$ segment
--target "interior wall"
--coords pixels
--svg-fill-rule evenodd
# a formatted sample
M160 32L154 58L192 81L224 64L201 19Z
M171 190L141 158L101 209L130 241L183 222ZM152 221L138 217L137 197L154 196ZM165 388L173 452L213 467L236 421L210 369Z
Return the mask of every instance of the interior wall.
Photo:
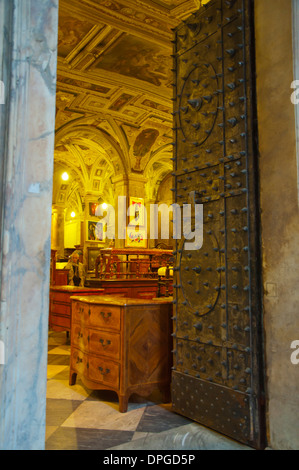
M268 438L270 447L278 449L299 449L299 427L298 414L299 404L298 385L299 365L293 365L290 358L292 351L290 344L299 337L299 317L298 313L299 293L298 285L299 273L299 246L298 242L299 230L295 123L294 106L290 100L292 91L290 87L293 80L292 22L292 0L256 0L255 8L258 122L259 144L260 192L262 235L264 298L264 317L266 352L267 404Z
M64 247L67 248L74 248L75 250L75 245L80 245L80 232L81 224L80 220L70 220L65 223L64 230Z

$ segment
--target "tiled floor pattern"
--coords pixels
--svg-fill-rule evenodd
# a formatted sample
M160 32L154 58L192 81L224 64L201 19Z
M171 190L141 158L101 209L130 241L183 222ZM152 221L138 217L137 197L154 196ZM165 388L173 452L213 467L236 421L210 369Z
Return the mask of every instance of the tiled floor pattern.
M107 391L93 391L86 389L78 377L75 386L69 386L69 363L70 349L69 340L64 332L59 333L50 331L49 335L48 356L47 408L46 427L46 450L55 450L108 449L146 436L150 433L158 433L169 430L191 423L189 420L170 411L171 404L163 404L158 394L152 396L147 399L137 396L131 396L127 413L119 413L118 408L118 399L115 393Z
M69 366L70 344L65 332L55 332L49 331L48 364L46 434L46 450L101 450L121 448L141 449L150 446L153 450L161 448L161 438L165 442L169 441L169 446L173 445L175 449L184 449L184 442L190 440L190 436L193 441L192 446L200 449L203 433L206 437L208 432L209 442L216 446L234 446L238 448L239 444L234 443L171 411L171 404L163 404L158 394L154 394L147 399L137 396L131 396L127 413L119 413L117 395L108 391L92 391L87 389L78 378L74 386L69 386Z

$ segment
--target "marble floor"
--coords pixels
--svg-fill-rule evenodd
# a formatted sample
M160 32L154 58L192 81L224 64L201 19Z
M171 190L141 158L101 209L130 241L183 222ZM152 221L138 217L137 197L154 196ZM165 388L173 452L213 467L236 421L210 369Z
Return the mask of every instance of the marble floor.
M138 396L131 396L127 413L119 413L118 408L118 399L115 393L107 391L92 391L87 389L78 378L74 386L69 386L69 366L70 344L65 332L56 332L50 331L48 346L47 390L46 441L45 450L102 450L121 449L180 450L247 450L248 448L185 418L171 411L171 403L163 404L158 393L151 396L146 399Z

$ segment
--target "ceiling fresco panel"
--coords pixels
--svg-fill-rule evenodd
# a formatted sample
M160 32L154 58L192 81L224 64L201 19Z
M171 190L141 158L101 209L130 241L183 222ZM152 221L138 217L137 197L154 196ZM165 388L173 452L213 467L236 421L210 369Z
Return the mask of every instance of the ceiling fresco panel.
M54 162L74 170L78 181L71 191L59 189L55 194L66 193L66 204L77 187L82 197L84 193L108 191L111 175L129 171L143 173L153 184L153 189L147 188L148 196L154 197L162 180L172 171L172 104L172 50L173 28L178 24L186 13L197 9L202 0L59 0L59 27L58 40L56 124L58 148L55 153ZM104 164L97 158L101 155L105 155ZM61 135L65 136L62 143L67 144L67 149L62 146ZM109 160L115 170L106 165ZM86 136L83 129L89 130Z
M79 21L78 19L68 16L60 15L59 19L58 34L58 52L59 56L65 58L80 42L88 32L92 29L93 25L92 23L85 21Z
M157 86L166 86L171 81L172 75L170 71L171 67L171 61L168 51L164 51L158 46L145 40L130 35L122 36L120 41L105 54L94 64L96 68L104 69L108 71L139 79Z

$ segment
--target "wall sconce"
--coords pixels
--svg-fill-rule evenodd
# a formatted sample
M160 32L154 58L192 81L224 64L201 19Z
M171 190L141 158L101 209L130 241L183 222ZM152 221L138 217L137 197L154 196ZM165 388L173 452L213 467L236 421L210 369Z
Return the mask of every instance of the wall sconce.
M69 178L69 176L67 172L64 172L62 175L62 179L63 181L67 181Z

